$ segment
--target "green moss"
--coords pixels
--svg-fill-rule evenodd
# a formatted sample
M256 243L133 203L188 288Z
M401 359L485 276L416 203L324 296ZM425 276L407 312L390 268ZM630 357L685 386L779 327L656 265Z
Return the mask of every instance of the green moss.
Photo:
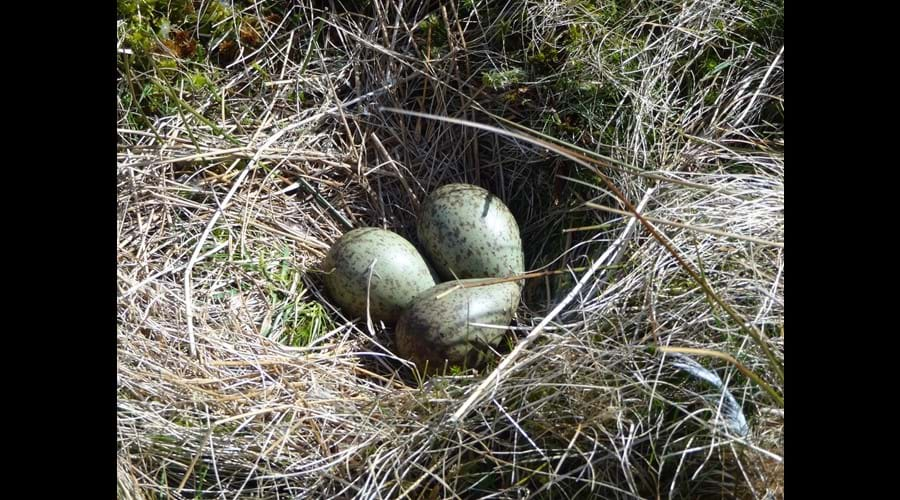
M501 90L517 84L523 80L525 75L521 69L516 68L500 71L490 71L482 73L482 81L484 85L494 90Z
M710 75L715 73L721 64L721 60L717 56L713 54L709 54L704 59L701 64L705 75Z
M205 89L214 88L214 86L207 76L202 73L194 73L188 77L188 81L191 89L195 91L199 91Z
M265 81L269 81L270 79L268 72L263 68L258 63L254 61L251 65L251 66L256 72L262 76L264 82Z
M159 82L149 82L143 85L137 103L145 114L152 115L168 115L176 113L178 108L171 100Z
M215 71L209 71L209 56L212 48L208 45L231 29L231 24L220 22L235 14L232 8L218 1L202 3L183 0L117 0L117 7L121 50L118 54L120 77L120 96L128 95L126 119L140 129L150 127L154 117L166 116L190 110L180 109L181 105L173 95L188 93L218 93L215 83L221 76ZM238 2L237 9L245 2Z
M187 428L191 428L198 427L197 424L187 417L180 414L174 416L172 422L181 427Z
M538 75L544 75L557 70L564 61L564 54L558 49L551 45L545 45L539 48L535 47L531 48L531 54L528 58L532 72Z
M430 31L431 46L432 52L435 47L447 47L448 41L446 25L438 14L434 12L419 23L419 31L424 40L427 40Z
M475 0L462 0L459 6L459 13L460 17L466 17L474 11L476 2Z
M770 50L778 50L784 42L784 0L740 0L736 3L744 12L746 17L749 21L739 23L736 27L736 33Z
M141 71L155 68L160 64L173 64L161 62L174 52L177 63L183 65L193 62L206 64L212 62L209 56L223 48L229 48L240 37L242 42L252 46L257 42L259 25L267 19L283 15L284 6L279 2L262 5L260 11L255 11L253 16L239 14L254 2L236 1L231 5L218 1L200 3L186 0L117 0L117 17L122 24L124 47L132 52L130 56L132 65ZM224 22L232 17L236 18L239 29L235 32L234 23ZM217 58L218 62L230 62L231 57Z

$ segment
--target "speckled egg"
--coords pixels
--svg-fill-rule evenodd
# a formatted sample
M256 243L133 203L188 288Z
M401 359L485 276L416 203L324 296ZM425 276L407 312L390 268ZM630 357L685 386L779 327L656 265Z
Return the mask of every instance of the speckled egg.
M489 349L499 343L519 304L520 288L516 282L499 283L469 288L457 288L457 284L471 284L485 281L478 279L443 282L424 292L415 299L409 309L400 317L395 330L395 347L398 354L415 363L420 370L431 373L443 371L445 365L472 368L477 367L491 355Z
M345 233L330 249L323 263L324 281L327 292L350 317L365 318L368 300L372 319L390 324L395 322L416 296L432 287L438 282L436 275L416 248L407 240L392 231L376 228L359 228ZM370 267L374 260L375 264L369 288Z
M424 202L420 211L417 230L424 252L444 280L495 277L507 277L524 272L524 259L518 224L510 211L500 199L481 187L465 184L449 184L436 189Z

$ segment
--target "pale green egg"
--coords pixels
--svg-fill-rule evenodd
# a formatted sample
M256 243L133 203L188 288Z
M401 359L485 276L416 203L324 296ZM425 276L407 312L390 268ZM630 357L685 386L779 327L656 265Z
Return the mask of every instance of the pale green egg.
M395 345L397 353L415 363L420 370L432 373L442 371L445 366L478 367L490 356L490 349L496 346L502 338L518 306L520 297L520 285L514 281L459 289L458 285L470 285L486 281L482 279L471 279L445 282L433 287L416 297L409 309L400 317L395 330Z
M524 258L519 228L515 218L508 208L500 199L481 187L465 184L448 184L437 189L427 197L420 211L417 230L424 252L444 280L495 277L510 277L524 272Z
M324 282L327 291L349 317L366 318L367 303L373 320L394 323L418 294L433 287L437 282L436 275L416 248L407 240L393 232L377 228L362 228L348 231L330 248L323 265L325 273Z

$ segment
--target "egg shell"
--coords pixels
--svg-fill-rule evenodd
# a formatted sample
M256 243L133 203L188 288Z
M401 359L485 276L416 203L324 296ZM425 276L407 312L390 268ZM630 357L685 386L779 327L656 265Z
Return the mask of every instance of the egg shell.
M323 263L325 274L323 281L327 292L349 317L366 318L367 298L373 320L393 324L416 296L437 284L437 275L417 249L410 242L394 232L378 228L358 228L345 233L330 249ZM369 287L370 266L374 260L375 264Z
M524 258L519 228L514 216L503 202L487 190L477 186L466 184L448 184L437 189L427 197L420 210L417 232L424 252L444 280L497 277L509 277L524 272Z
M489 348L498 345L518 306L520 298L520 283L508 282L468 288L458 288L459 284L473 284L486 281L481 278L440 283L419 295L398 321L395 331L395 345L397 353L415 363L420 370L431 373L443 370L445 365L472 368L479 367L490 355ZM472 323L493 326L476 326Z

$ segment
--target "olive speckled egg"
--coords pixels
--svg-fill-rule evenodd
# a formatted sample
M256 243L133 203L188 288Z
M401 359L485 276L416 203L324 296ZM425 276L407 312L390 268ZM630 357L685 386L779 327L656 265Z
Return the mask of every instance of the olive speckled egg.
M524 258L518 225L513 215L500 199L481 187L465 184L448 184L437 189L424 201L419 215L418 236L425 252L438 272L444 280L495 277L507 277L524 272Z
M365 318L368 299L372 320L394 323L416 296L437 284L437 277L420 253L410 242L393 232L377 228L359 228L345 233L330 249L323 264L325 287L329 294L350 317ZM370 265L376 260L370 286L369 288Z
M446 361L449 366L478 367L489 355L488 348L498 345L519 304L520 288L516 282L497 283L478 287L453 289L459 284L477 283L484 280L470 279L471 280L450 281L439 284L416 297L409 309L400 317L395 332L395 344L397 353L415 363L419 369L431 373L442 371ZM494 326L476 326L473 324Z

